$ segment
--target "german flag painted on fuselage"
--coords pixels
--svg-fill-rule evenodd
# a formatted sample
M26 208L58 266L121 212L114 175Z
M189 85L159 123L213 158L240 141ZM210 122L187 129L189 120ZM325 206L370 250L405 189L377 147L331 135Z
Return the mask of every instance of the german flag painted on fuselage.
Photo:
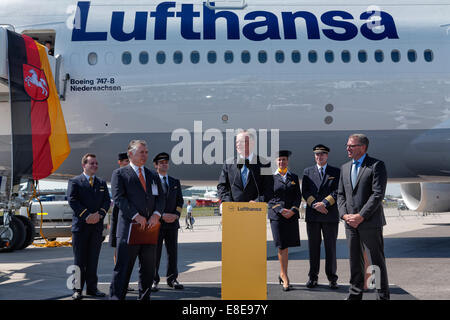
M45 178L58 169L70 152L66 128L53 77L45 48L28 36L8 31L8 46L9 74L11 97L13 172L13 177L25 177L37 180Z

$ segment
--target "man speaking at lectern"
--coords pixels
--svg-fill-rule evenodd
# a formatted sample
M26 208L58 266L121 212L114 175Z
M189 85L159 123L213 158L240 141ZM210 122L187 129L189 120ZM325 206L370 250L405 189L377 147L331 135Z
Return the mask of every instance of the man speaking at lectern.
M264 163L264 159L253 153L255 142L255 138L249 131L242 131L236 137L236 145L237 157L234 158L232 163L226 161L222 169L217 187L218 191L218 195L222 202L268 202L271 198L273 190L273 178L272 174L264 175L261 168L270 167L270 162Z

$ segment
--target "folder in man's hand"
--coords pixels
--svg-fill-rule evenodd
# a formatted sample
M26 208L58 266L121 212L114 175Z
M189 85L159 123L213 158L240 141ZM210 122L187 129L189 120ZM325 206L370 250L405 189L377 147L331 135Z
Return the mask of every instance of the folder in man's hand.
M129 245L148 244L157 244L160 226L161 224L154 225L150 228L147 224L143 230L139 223L131 223L127 242Z

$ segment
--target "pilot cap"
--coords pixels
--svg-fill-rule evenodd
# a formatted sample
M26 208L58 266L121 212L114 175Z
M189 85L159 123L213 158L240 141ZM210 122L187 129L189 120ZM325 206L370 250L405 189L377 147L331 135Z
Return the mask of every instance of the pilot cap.
M158 154L154 157L153 162L156 164L158 161L163 160L169 160L169 154L168 154L164 152Z
M279 152L278 150L277 157L289 157L292 153L291 151L287 150L280 150Z
M118 160L120 161L128 159L128 156L126 152L122 153L119 153L118 156Z
M313 147L313 152L316 153L327 153L331 150L329 148L322 144L319 144Z

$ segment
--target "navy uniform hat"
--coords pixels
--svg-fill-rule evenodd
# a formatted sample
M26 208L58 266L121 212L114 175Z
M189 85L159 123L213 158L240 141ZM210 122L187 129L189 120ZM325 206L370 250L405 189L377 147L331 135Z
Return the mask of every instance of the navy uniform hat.
M119 153L118 156L118 160L120 161L128 159L128 156L126 152L124 153Z
M292 153L291 151L287 150L280 150L279 152L278 150L277 157L289 157Z
M158 154L154 157L153 162L156 163L160 160L169 160L169 154L168 154L164 152Z
M313 152L316 153L326 153L330 152L330 148L326 147L325 145L319 144L313 147Z

